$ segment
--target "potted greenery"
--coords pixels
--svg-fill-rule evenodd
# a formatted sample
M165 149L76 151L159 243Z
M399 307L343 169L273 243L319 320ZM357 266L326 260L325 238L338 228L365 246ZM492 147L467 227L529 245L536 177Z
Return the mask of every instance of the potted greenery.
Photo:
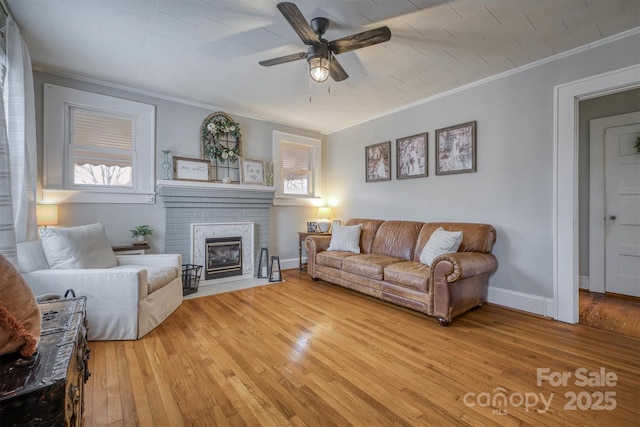
M151 235L153 233L153 229L151 229L149 225L139 225L130 230L131 234L133 238L133 244L143 244L147 243L146 238L147 235Z

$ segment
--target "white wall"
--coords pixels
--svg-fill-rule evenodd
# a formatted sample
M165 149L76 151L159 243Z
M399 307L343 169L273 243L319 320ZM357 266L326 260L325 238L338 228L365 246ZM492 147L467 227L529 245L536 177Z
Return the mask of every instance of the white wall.
M498 271L491 277L490 284L493 289L503 289L543 298L553 298L553 148L554 86L631 65L640 62L640 36L635 35L494 80L328 135L327 140L327 168L330 192L328 196L339 200L341 218L360 217L430 221L460 221L489 223L497 227L498 237L494 252L499 261ZM477 120L477 173L441 176L435 176L434 155L434 130L473 120ZM399 181L395 179L395 139L425 131L429 133L429 177ZM392 182L364 183L364 146L387 140L392 140Z
M197 106L153 96L42 72L34 72L38 150L38 178L40 185L42 181L43 121L43 83L49 83L156 105L156 179L162 177L162 149L170 149L175 156L200 158L199 130L203 120L212 112L225 110L215 106ZM160 199L154 204L89 204L77 203L60 205L60 226L82 225L98 221L105 223L108 236L112 244L129 244L131 240L128 230L139 224L148 224L155 230L150 240L152 248L150 252L163 252L164 244L164 230L163 211ZM278 207L271 208L272 223L270 253L280 255L281 259L298 259L297 231L303 231L314 209L306 207ZM261 160L272 160L272 131L277 130L325 140L325 136L318 133L264 121L244 117L231 113L232 117L241 124L243 132L243 155L247 158Z

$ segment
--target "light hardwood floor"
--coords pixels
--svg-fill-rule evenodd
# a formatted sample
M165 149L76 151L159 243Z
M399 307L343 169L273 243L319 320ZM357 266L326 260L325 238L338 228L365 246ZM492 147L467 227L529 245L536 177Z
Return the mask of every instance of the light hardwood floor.
M579 296L579 323L583 325L616 333L640 339L640 298L610 293L596 293L581 289Z
M139 341L91 342L90 379L85 388L85 426L222 426L226 425L273 426L435 426L455 425L614 426L638 425L640 421L640 340L579 325L570 325L489 305L456 318L449 328L441 327L434 319L322 282L312 282L306 274L293 270L282 272L286 282L186 301L163 324ZM591 377L603 371L618 378L603 386L581 386L581 368ZM547 369L552 378L569 372L566 384L537 383L538 369ZM551 403L547 409L541 399Z

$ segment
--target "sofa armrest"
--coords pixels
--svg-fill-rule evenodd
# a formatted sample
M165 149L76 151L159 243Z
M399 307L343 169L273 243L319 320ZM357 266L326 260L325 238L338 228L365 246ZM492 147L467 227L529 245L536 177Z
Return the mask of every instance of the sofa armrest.
M465 252L441 255L435 259L431 266L430 278L429 282L433 293L433 316L437 317L441 325L448 325L454 317L469 310L474 307L480 305L486 301L488 289L488 275L497 269L497 260L492 253Z
M118 300L125 304L131 302L132 306L137 306L137 302L148 295L148 282L147 271L142 267L116 267L112 268L90 269L53 269L39 270L22 275L36 295L47 294L56 294L63 295L67 289L73 289L77 296L93 296L100 300L106 299L112 300L114 295L119 295Z
M146 254L142 255L115 255L119 266L137 266L160 267L165 267L172 266L177 268L180 273L182 262L182 256L179 254Z
M317 253L327 250L330 244L331 236L307 236L305 240L305 247L307 250L308 255L307 264L307 270L308 274L314 277L313 273L315 269L315 258Z
M468 252L458 252L439 256L433 261L431 266L432 276L437 270L445 275L448 283L452 283L459 280L476 276L487 273L491 273L497 270L498 264L496 257L490 253Z

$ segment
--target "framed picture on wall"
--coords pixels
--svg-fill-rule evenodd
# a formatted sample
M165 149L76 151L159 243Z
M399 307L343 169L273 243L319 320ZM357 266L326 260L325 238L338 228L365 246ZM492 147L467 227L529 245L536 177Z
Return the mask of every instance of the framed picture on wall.
M436 175L442 175L463 173L476 172L476 121L466 123L436 130Z
M428 176L428 133L424 133L398 139L396 141L397 179L403 179L423 177Z
M391 181L391 162L390 160L391 144L390 140L385 142L376 144L365 147L366 182Z

